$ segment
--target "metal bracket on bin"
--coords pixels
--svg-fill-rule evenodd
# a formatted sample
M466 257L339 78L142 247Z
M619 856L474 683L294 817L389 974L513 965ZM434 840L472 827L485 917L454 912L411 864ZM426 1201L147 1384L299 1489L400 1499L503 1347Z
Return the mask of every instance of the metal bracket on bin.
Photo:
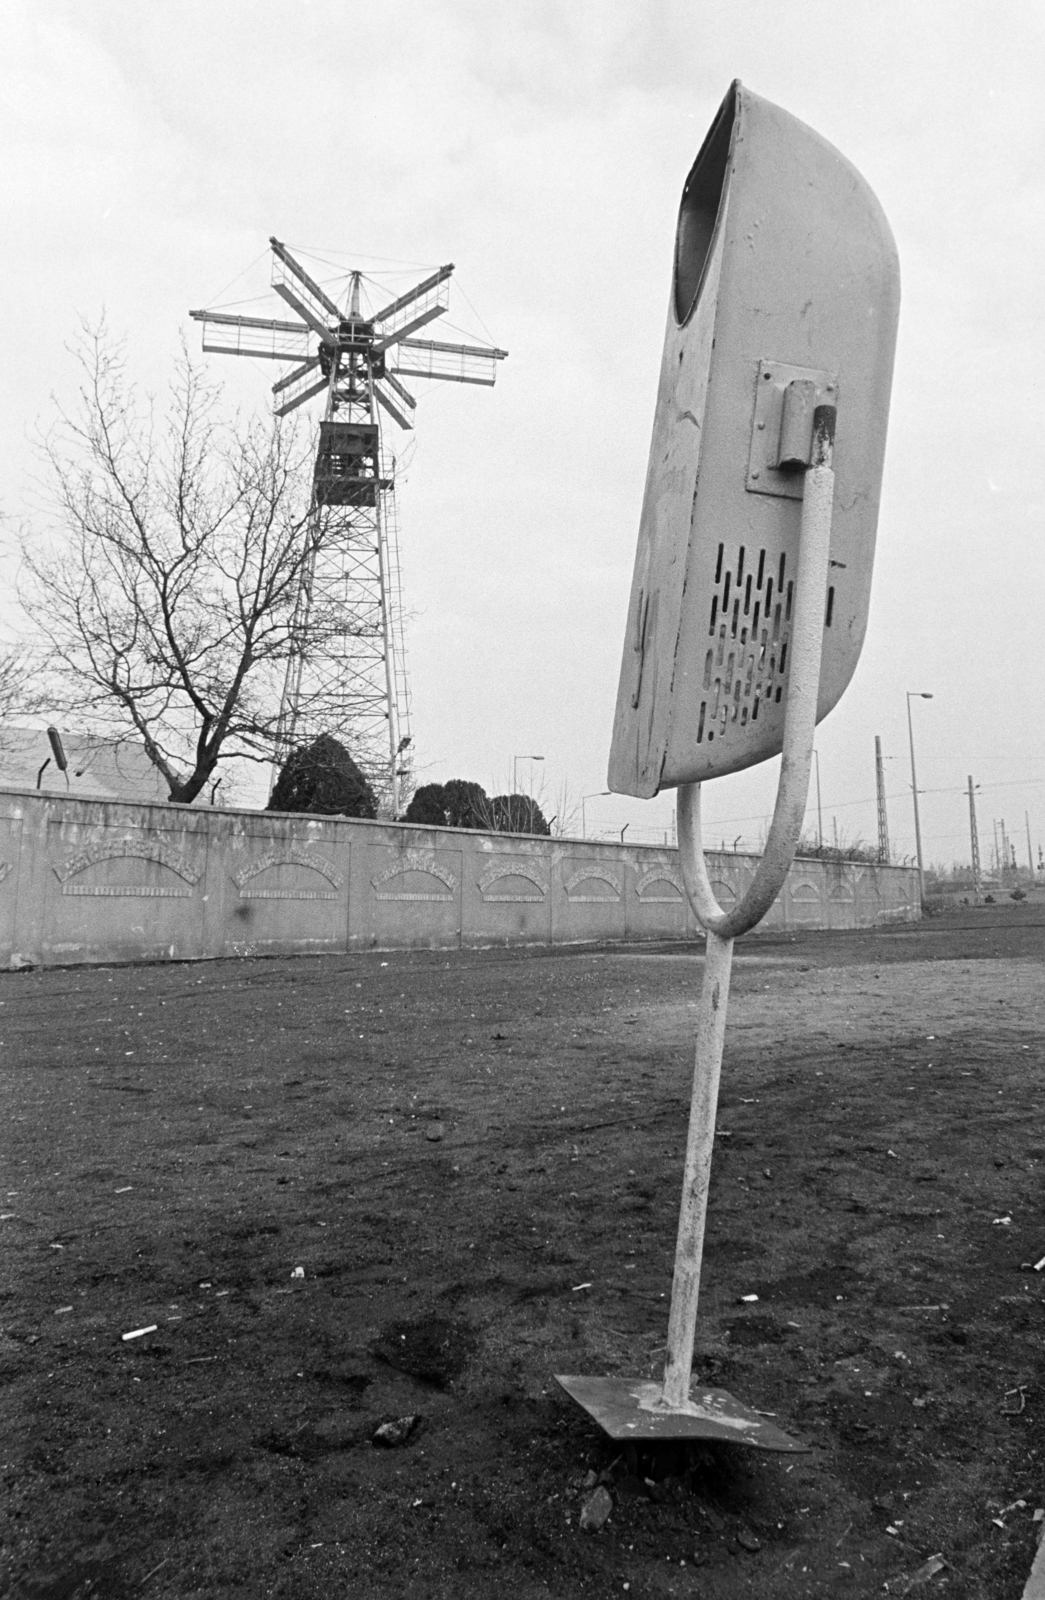
M759 364L746 484L749 492L802 500L804 492L803 468L808 466L814 411L820 405L838 405L838 382L837 373L762 359Z

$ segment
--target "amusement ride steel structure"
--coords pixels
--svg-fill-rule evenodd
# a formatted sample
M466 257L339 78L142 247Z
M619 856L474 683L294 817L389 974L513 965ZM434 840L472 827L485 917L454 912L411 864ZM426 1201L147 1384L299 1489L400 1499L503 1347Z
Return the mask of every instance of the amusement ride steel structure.
M278 720L275 771L292 749L326 731L345 741L393 817L399 814L403 782L410 774L409 695L405 669L393 457L382 436L381 411L404 430L412 429L416 401L400 380L407 376L492 386L505 351L494 347L419 339L411 336L447 310L452 264L447 264L370 317L361 310L361 272L350 272L347 309L343 310L274 236L272 286L297 316L295 321L250 317L217 310L192 310L190 316L203 325L203 351L295 363L273 386L275 416L282 417L318 395L326 395L316 451L308 534L310 552L297 596L294 634L297 642L285 674Z

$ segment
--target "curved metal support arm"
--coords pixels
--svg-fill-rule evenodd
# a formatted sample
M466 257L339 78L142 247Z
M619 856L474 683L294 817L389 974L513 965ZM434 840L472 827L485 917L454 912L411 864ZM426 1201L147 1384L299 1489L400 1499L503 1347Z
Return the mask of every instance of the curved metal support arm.
M679 852L687 895L707 935L703 980L697 1018L697 1036L688 1137L676 1249L663 1390L656 1405L666 1412L684 1411L689 1404L692 1363L706 1217L734 938L754 926L771 906L784 881L798 843L807 798L818 697L834 481L831 461L834 409L817 409L812 462L805 479L780 782L769 838L753 882L735 909L727 914L717 904L708 877L700 831L700 784L680 786L678 801Z
M700 815L700 784L680 785L677 805L680 863L689 900L702 927L724 939L732 939L754 927L771 907L785 881L800 837L808 795L819 686L834 486L830 430L830 424L816 434L814 462L805 475L798 568L793 617L781 771L772 823L765 848L754 879L738 904L728 913L718 905L711 887L701 840Z

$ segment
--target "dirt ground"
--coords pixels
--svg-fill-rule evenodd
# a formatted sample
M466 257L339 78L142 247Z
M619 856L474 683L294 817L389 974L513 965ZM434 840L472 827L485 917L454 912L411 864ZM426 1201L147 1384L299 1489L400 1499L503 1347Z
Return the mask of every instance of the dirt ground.
M947 1564L910 1592L998 1600L1020 1596L1036 1547L1035 1508L1045 1505L1043 1380L1045 1095L1045 906L1000 905L872 933L753 936L737 947L697 1349L697 1369L810 1446L790 1458L727 1446L623 1456L553 1382L555 1372L656 1376L662 1360L687 1111L699 950L692 946L418 953L30 972L0 975L2 1593L26 1600L147 1597L601 1597L878 1596L897 1593L938 1552ZM596 1486L607 1487L613 1511L599 1532L578 1525ZM380 1424L416 1416L405 1443L374 1444Z

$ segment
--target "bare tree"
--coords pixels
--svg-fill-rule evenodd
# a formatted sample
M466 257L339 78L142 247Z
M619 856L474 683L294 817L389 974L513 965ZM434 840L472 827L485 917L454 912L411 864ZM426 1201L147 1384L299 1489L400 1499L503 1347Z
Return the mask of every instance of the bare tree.
M3 737L3 726L17 716L38 714L44 706L45 698L40 689L39 679L33 671L28 651L17 646L0 650L0 743Z
M75 350L81 373L78 402L42 441L51 532L23 536L22 601L40 636L54 709L76 714L94 731L119 739L140 739L176 802L191 803L229 756L271 761L276 740L279 701L287 661L303 644L296 631L295 602L319 532L310 517L309 450L293 430L253 422L238 430L219 420L216 393L183 352L175 373L164 418L141 402L126 376L122 351L111 343L103 326L86 328Z
M564 778L560 782L556 791L546 800L543 782L538 789L536 797L544 811L552 809L552 815L548 820L552 835L560 838L577 836L581 832L582 808L580 800L573 797L569 785L568 780Z

